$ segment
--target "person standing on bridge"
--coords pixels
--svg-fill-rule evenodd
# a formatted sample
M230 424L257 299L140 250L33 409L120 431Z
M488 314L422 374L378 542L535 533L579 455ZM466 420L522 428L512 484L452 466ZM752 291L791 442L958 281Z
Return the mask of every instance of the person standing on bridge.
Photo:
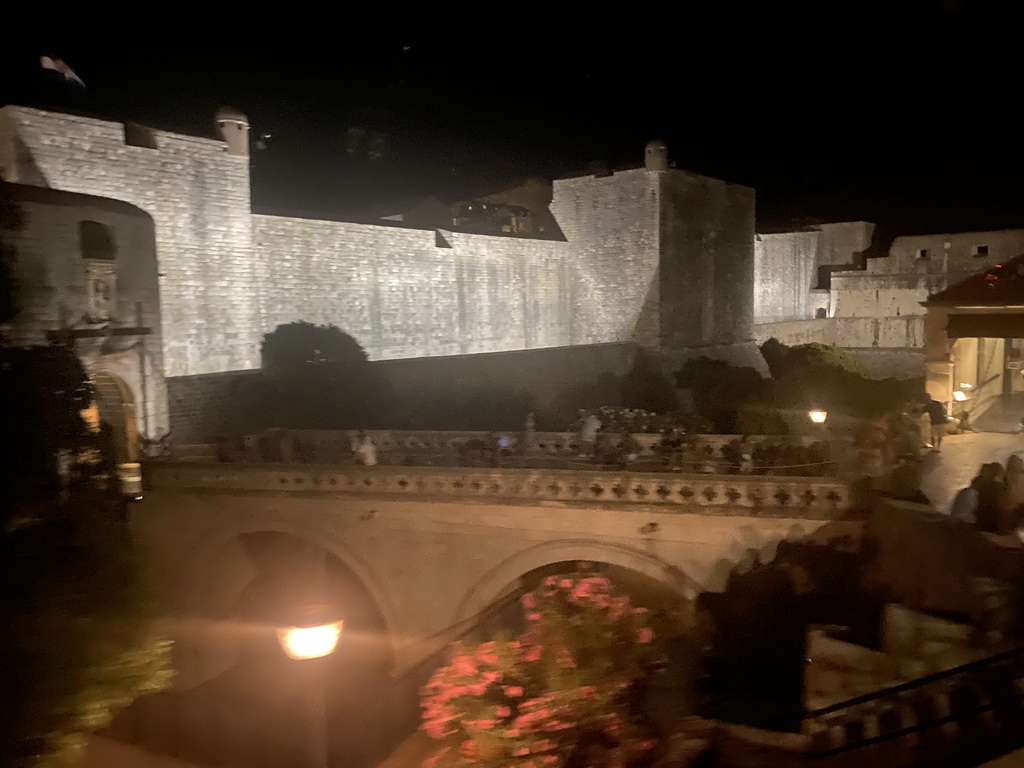
M600 420L594 412L588 413L582 409L579 412L580 420L577 422L580 457L592 457L594 454L597 435L603 425Z
M371 438L366 431L360 430L353 442L352 449L356 459L357 463L363 466L371 467L377 465L377 454L376 447Z

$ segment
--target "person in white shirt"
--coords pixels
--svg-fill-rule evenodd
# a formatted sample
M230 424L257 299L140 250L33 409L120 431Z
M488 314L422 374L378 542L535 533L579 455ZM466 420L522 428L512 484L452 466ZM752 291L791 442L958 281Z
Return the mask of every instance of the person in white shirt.
M376 447L371 438L365 431L360 431L353 442L352 450L355 455L357 463L368 467L377 465L377 458Z

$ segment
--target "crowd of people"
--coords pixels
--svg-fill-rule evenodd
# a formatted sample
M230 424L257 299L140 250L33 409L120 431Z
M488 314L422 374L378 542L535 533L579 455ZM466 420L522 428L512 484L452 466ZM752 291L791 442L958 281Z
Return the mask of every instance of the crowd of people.
M999 535L1011 534L1024 527L1024 459L1015 452L1008 459L1005 466L997 461L983 464L969 486L959 491L952 503L949 515L954 519L975 526L978 530Z

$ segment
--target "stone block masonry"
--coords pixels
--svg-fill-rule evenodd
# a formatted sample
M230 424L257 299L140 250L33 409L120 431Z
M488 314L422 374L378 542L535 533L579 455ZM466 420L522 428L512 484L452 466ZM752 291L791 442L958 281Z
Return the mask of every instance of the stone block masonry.
M397 227L258 215L253 217L261 330L265 333L280 324L299 320L337 325L357 339L374 359L411 358L562 346L573 342L573 287L578 270L569 257L567 243Z
M88 117L20 107L5 107L0 113L0 175L8 181L100 196L128 202L151 214L155 224L165 362L169 377L246 368L258 366L258 300L253 267L248 158L229 155L223 142L137 127L129 136L124 125ZM127 139L147 146L130 146Z
M171 378L257 368L261 336L280 324L297 321L334 324L353 335L375 360L487 353L599 344L633 344L663 350L742 344L751 338L754 191L662 166L554 181L550 210L566 240L558 241L413 228L392 224L360 224L251 214L245 147L104 120L22 107L0 109L0 174L5 180L122 200L147 212L155 222L166 372Z
M251 432L266 426L262 414L250 411L257 399L250 394L259 386L260 371L249 370L167 378L167 394L172 440L177 445L213 442L216 438Z

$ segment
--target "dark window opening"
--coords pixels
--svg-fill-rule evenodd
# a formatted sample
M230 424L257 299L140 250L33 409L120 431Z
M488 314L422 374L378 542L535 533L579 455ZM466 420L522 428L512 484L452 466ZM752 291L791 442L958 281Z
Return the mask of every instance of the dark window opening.
M979 245L974 247L974 257L983 257L989 255L989 247L986 245Z
M816 319L826 319L828 316L827 312L828 312L827 308L821 307L816 309L815 316Z
M930 251L927 249L919 249L917 252L917 259L922 260L928 260L930 257Z
M95 221L86 220L79 223L80 250L82 258L101 260L114 260L116 253L116 247L111 230L105 225Z
M147 127L132 123L124 123L124 140L126 145L151 149L158 149L157 145L155 131Z

